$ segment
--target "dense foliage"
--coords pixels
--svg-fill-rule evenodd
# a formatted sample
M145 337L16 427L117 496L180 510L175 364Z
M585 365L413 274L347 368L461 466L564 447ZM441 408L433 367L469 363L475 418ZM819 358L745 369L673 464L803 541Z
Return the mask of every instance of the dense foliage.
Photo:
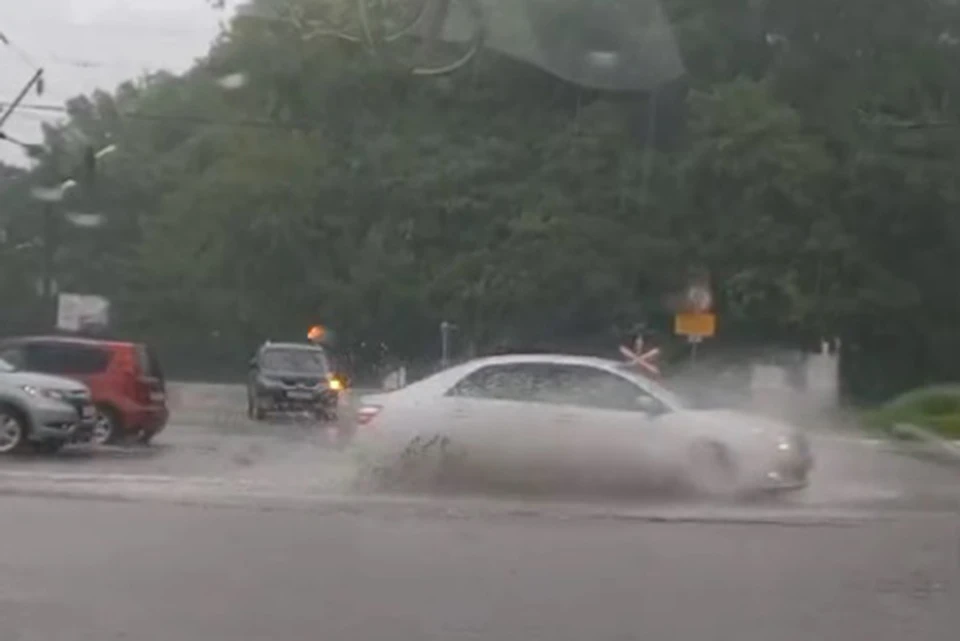
M880 406L863 413L863 424L880 432L901 438L912 438L916 436L911 429L901 430L903 425L929 430L953 439L960 437L960 387L955 384L940 384L913 390L900 395Z
M317 320L334 327L341 347L372 363L382 342L397 359L435 358L439 352L438 324L445 319L458 324L458 343L482 348L506 339L609 346L617 333L641 318L669 335L669 300L694 265L708 267L718 294L721 334L715 343L805 345L827 335L843 338L845 379L858 394L882 393L918 382L956 377L960 369L960 180L958 9L949 2L887 0L664 0L686 67L686 75L649 92L602 92L573 86L529 64L487 50L454 76L415 78L345 39L303 36L291 22L235 19L204 58L184 76L155 75L69 102L69 123L45 130L49 151L30 175L5 187L2 216L10 237L0 252L0 294L8 329L36 322L33 287L38 257L9 247L36 234L37 216L22 183L60 181L76 168L78 143L119 147L73 197L69 207L103 212L109 218L101 230L63 229L57 264L61 288L107 294L114 302L119 332L148 337L165 350L170 367L236 368L252 344L265 337L298 337ZM335 0L298 0L308 12L330 7Z

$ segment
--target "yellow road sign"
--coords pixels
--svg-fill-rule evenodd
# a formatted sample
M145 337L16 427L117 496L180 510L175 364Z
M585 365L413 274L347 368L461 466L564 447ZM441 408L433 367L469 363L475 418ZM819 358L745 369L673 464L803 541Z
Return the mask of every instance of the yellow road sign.
M716 331L716 315L712 313L680 313L675 315L674 330L676 335L707 337L712 337Z

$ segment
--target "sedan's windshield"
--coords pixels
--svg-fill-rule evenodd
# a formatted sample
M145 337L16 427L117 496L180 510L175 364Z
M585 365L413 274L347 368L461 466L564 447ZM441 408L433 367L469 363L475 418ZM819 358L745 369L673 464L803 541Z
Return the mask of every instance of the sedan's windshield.
M0 372L12 372L16 370L14 366L5 360L0 357Z
M272 349L264 352L262 356L262 369L290 372L318 374L326 374L328 369L325 354L321 350L301 349Z

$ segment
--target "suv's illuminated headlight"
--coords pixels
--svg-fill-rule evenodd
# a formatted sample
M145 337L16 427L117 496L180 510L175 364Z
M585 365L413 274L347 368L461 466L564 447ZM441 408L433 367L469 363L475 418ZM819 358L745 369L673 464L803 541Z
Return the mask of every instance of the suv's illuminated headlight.
M43 397L55 400L65 400L65 394L61 390L40 388L33 386L27 385L21 387L21 390L27 394L34 396Z

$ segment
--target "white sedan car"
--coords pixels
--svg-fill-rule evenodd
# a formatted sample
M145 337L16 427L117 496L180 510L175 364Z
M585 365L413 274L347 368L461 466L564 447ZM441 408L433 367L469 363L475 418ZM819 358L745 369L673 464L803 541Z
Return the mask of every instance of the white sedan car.
M798 489L806 485L813 461L807 439L796 428L756 416L730 410L696 410L659 384L614 361L579 356L536 354L480 358L448 369L399 390L364 397L359 407L356 444L364 460L364 470L400 478L404 473L434 481L439 475L488 474L501 481L558 480L620 481L631 480L691 488L700 492L728 495L752 491Z

